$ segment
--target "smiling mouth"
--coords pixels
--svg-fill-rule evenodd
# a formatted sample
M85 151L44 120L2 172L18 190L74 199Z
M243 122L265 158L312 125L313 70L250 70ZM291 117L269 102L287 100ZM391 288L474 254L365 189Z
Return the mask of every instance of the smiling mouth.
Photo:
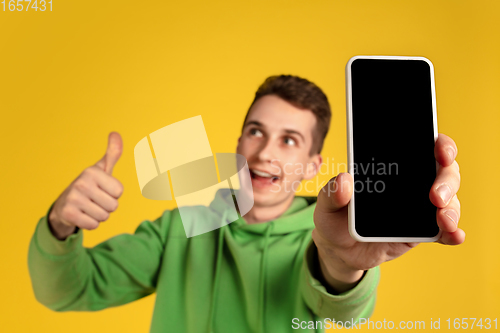
M261 182L266 182L273 183L279 180L281 178L279 177L262 171L251 169L250 168L250 173L252 178Z

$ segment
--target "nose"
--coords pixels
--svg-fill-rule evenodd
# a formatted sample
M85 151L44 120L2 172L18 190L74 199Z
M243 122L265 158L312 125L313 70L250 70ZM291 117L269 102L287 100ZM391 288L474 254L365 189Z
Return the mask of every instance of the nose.
M268 139L263 141L257 154L260 161L265 162L270 162L274 159L276 158L275 153L275 148L272 142L273 140Z

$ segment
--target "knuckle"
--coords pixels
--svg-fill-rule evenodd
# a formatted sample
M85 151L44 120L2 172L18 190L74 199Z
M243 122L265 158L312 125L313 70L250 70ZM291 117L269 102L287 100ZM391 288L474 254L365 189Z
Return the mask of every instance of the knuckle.
M85 169L82 173L82 175L88 177L92 177L95 173L95 172L92 167L89 167Z
M93 175L97 174L100 170L97 166L93 165L87 168L89 173Z
M76 220L77 216L76 212L68 206L64 206L61 211L61 215L62 219L67 220L65 221L73 222Z
M87 182L83 179L81 178L76 181L75 182L74 187L78 190L83 192L87 190L88 190L89 186Z
M117 210L118 206L119 205L117 200L113 200L113 203L111 205L111 212L113 212Z
M461 176L459 172L456 173L457 188L457 192L460 186L461 180Z
M124 189L124 188L123 184L119 181L117 181L116 193L119 198L123 193Z
M79 200L79 195L74 191L70 191L67 196L66 199L67 203L71 204L69 205L74 205L78 204Z
M101 219L99 220L104 221L105 221L110 217L110 213L108 212L103 212L101 215Z
M99 224L99 222L94 222L96 223L89 223L86 228L88 230L94 230L98 228Z
M460 168L458 162L455 160L453 163L453 164L455 167L458 173L460 172Z
M80 221L79 225L78 225L81 229L92 230L96 229L99 225L99 222L93 219L89 219L88 221L87 219L85 220Z
M99 172L99 168L95 166L92 166L85 169L83 174L86 179L92 179L92 180L96 178Z

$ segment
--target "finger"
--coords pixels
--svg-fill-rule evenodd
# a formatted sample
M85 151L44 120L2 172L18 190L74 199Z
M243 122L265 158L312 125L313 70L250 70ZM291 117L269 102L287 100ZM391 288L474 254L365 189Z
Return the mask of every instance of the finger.
M337 212L348 204L351 198L353 189L353 180L352 176L348 173L340 173L335 177L330 180L320 191L318 198L318 208L326 212Z
M435 180L431 188L429 195L430 200L435 206L439 208L443 208L447 206L450 201L459 189L460 185L460 174L456 165L452 164L446 167L440 166Z
M112 212L116 210L118 206L118 200L113 197L102 189L95 183L91 182L82 182L80 183L75 183L75 186L83 195L91 200L102 208L108 212ZM111 177L106 174L106 176Z
M116 132L110 132L108 139L108 144L106 152L102 159L97 162L96 165L97 166L108 174L111 175L114 167L121 155L123 147L123 143L120 134Z
M81 216L74 216L80 211L87 215L97 222L107 220L109 217L109 213L92 201L85 195L78 190L71 191L66 198L69 207L76 208L78 211L71 211L70 214L66 214L69 221L78 222Z
M65 209L66 211L62 214L62 219L66 224L70 225L74 225L82 229L90 230L94 230L99 226L99 222L89 216L75 206L72 206Z
M465 240L465 233L462 229L458 228L455 232L451 232L453 233L443 231L441 236L439 240L436 242L446 245L458 245L462 244Z
M122 195L123 191L123 185L117 179L110 175L106 173L98 167L90 167L87 172L92 173L91 177L95 182L97 186L108 194L112 197L118 199Z
M440 229L446 232L455 232L458 228L458 224L460 217L460 204L458 199L456 195L455 195L450 202L445 208L438 208L436 213L437 217L437 222Z
M80 210L94 220L98 222L102 222L107 220L110 216L109 212L108 212L98 205L89 199L87 199L84 203L80 209Z
M457 145L455 143L451 138L439 132L435 145L434 152L435 157L439 164L443 166L447 166L451 165L456 158L458 151Z

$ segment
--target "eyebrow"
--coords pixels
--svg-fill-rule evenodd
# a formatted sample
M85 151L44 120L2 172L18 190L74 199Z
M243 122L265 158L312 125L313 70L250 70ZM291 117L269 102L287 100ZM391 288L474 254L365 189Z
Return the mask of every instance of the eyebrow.
M304 137L300 132L294 130L288 129L286 129L283 131L289 134L295 134L301 137L302 141L305 142L305 138ZM255 125L259 127L265 127L263 124L258 121L253 120L246 123L244 127L246 127L250 125Z
M246 123L244 127L247 127L248 125L252 125L252 124L260 127L264 127L263 124L257 121L250 121Z

